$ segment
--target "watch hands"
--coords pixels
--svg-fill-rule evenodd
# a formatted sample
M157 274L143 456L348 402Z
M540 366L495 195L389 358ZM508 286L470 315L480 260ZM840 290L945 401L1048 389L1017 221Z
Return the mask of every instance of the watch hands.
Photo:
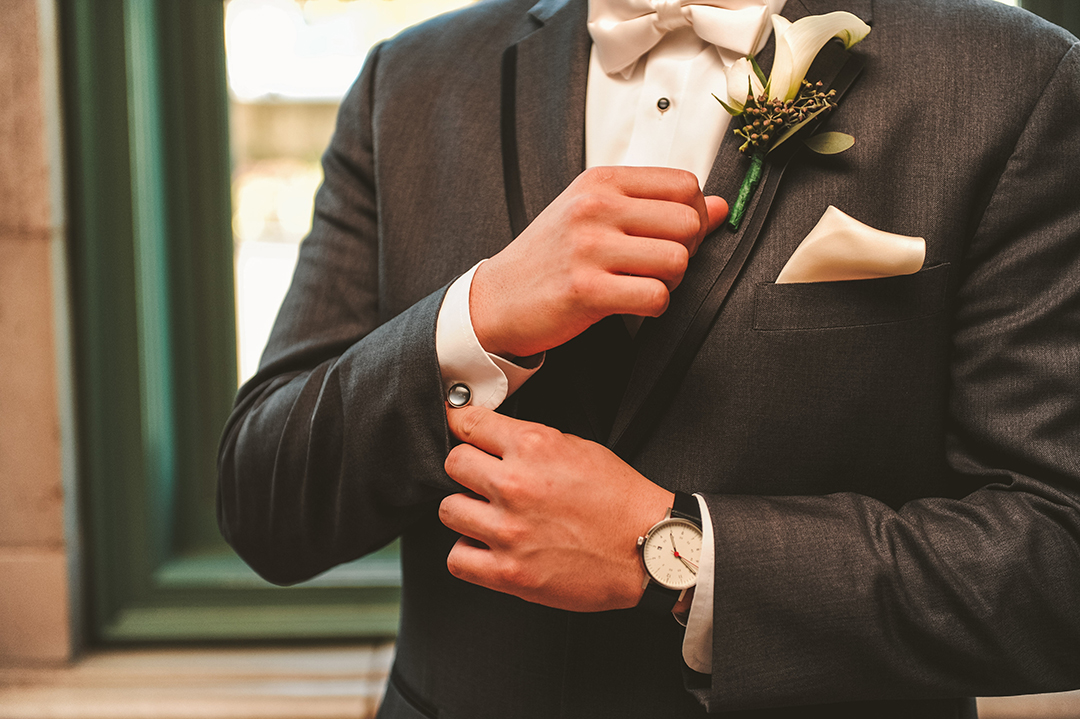
M694 574L696 574L698 569L697 565L682 556L678 551L675 544L673 533L669 532L669 536L672 545L673 555L682 562Z

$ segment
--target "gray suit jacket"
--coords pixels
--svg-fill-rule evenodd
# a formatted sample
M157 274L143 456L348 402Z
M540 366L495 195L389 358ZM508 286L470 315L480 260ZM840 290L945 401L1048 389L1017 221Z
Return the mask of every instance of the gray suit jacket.
M585 340L551 351L547 364L502 410L608 443L645 475L667 488L706 493L716 537L713 675L698 675L681 666L679 625L639 610L573 615L458 582L444 567L454 537L436 518L438 501L456 488L441 469L450 444L434 345L435 318L447 283L512 240L508 197L528 221L583 169L584 96L589 45L582 0L490 0L416 28L375 49L341 109L309 237L258 375L242 388L221 445L220 519L225 536L255 569L273 582L293 583L402 537L403 607L397 657L382 717L677 717L740 709L754 716L969 716L968 696L1080 687L1080 183L1080 53L1072 37L1018 10L981 0L788 0L789 19L845 8L871 22L874 32L851 52L865 67L826 124L858 138L854 149L835 157L795 154L782 177L770 167L775 194L760 193L739 233L722 229L706 240L664 316L641 328L626 391L618 404L592 390L594 354ZM802 286L773 284L783 264L830 203L877 229L927 238L927 265L915 276ZM730 139L721 148L706 190L731 198L746 165Z

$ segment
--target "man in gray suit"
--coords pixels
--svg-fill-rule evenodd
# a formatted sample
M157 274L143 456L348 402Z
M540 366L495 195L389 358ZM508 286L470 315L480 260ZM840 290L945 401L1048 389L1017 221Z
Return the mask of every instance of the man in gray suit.
M596 80L584 0L491 0L411 30L375 49L341 109L309 237L258 374L242 389L222 442L220 517L225 536L249 563L272 582L294 583L401 537L404 584L397 656L380 717L678 717L738 710L760 717L953 717L974 715L972 696L1080 687L1080 192L1072 174L1080 153L1080 51L1074 38L1020 11L982 0L787 0L786 19L849 10L874 29L855 49L824 49L811 73L843 95L823 127L856 136L856 146L840 156L816 157L796 144L770 161L740 228L717 227L748 166L728 131L700 192L691 172L667 168L583 169L600 132L590 126ZM916 273L879 279L781 284L777 275L831 205L876 230L925 239L925 262ZM711 597L683 596L676 611L689 609L689 637L671 614L638 608L645 576L634 540L662 518L676 492L700 496ZM448 373L437 336L448 287L464 295L477 343L501 361L534 373L516 389L508 378L494 404L446 409ZM759 61L768 71L775 45L762 34ZM620 315L647 316L632 335ZM454 282L484 257L468 283Z

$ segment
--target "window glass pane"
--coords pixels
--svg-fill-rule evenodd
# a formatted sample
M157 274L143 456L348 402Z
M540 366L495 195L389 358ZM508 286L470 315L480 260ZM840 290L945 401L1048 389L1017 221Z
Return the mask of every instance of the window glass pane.
M301 240L310 229L313 196L322 178L319 159L332 134L338 103L353 82L371 45L425 19L467 4L468 0L225 0L226 55L230 101L233 213L237 308L238 374L241 384L254 373L278 309L289 284Z

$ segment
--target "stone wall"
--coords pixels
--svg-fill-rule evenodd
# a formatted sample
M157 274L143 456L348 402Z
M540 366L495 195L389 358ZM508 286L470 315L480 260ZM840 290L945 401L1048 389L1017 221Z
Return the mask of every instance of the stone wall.
M0 155L0 663L56 663L70 660L74 647L71 594L70 561L77 553L66 531L65 476L70 467L70 384L64 377L68 369L64 235L56 31L54 0L0 0Z

